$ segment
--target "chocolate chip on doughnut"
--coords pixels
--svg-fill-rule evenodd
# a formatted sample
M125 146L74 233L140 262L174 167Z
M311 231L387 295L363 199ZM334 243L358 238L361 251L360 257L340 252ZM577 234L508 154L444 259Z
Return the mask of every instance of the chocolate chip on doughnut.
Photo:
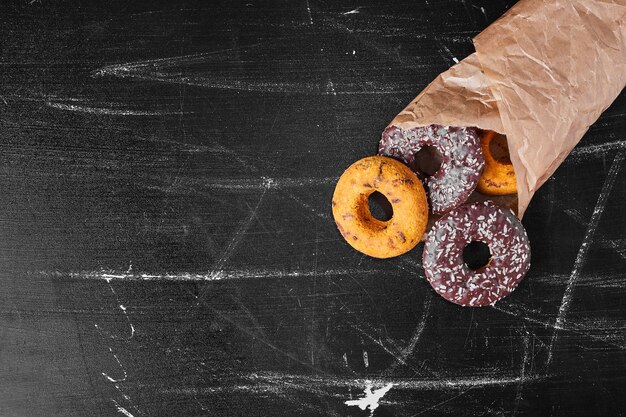
M388 127L383 133L379 146L379 154L396 158L404 162L420 176L427 190L432 213L442 214L456 207L465 202L476 186L483 168L484 161L476 129L463 127L446 127L438 125L431 125L406 130L393 126ZM423 147L432 146L442 154L442 162L440 168L431 176L424 175L415 164L416 155Z
M486 131L480 136L481 145L485 161L485 165L477 186L477 190L483 194L492 195L503 195L512 194L517 193L515 172L511 161L508 149L508 145L506 137L495 132L491 131Z
M338 228L345 239L353 248L367 255L378 258L387 258L397 256L409 251L420 241L425 231L428 218L428 209L426 195L422 185L416 175L407 167L400 162L390 158L379 156L372 156L357 161L342 174L336 186L332 202L333 215ZM367 199L378 190L390 203L394 213L388 221L382 221L372 216Z
M530 245L524 228L511 210L498 207L489 202L465 205L451 211L438 220L428 234L423 253L423 265L427 279L436 292L449 301L465 306L483 306L494 303L510 294L524 277L530 266ZM491 258L485 267L472 271L465 263L463 257L464 248L474 241L483 242L489 246Z

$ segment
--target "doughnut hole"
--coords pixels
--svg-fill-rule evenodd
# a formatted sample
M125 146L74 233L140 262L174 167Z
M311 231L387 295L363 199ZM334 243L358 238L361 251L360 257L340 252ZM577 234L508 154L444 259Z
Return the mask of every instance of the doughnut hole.
M368 205L371 216L380 221L385 222L390 220L393 216L393 208L391 204L387 198L381 193L375 190L368 198Z
M438 172L442 165L443 157L440 151L435 146L424 146L414 155L414 170L418 171L428 178Z
M476 271L488 266L491 261L492 257L489 247L487 244L481 241L472 241L464 248L463 253L463 260L470 270Z
M489 150L492 156L495 160L501 164L508 165L512 164L510 157L507 140L505 136L499 134L495 134L495 135L489 144Z

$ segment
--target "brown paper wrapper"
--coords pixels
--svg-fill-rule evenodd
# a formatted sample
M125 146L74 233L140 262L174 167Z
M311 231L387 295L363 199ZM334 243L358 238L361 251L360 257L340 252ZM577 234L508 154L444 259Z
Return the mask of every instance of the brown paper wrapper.
M473 39L476 52L440 75L417 96L390 124L406 129L432 124L479 127L506 135L517 180L517 213L522 217L534 193L554 172L604 110L614 101L626 84L626 0L521 0L503 16ZM503 205L510 205L514 197L496 198Z

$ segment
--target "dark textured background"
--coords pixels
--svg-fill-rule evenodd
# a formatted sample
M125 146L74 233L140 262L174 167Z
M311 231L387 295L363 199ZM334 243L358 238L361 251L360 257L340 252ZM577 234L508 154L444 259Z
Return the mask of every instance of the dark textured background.
M626 96L620 95L554 175L536 195L524 220L533 248L533 266L515 293L494 308L464 309L443 301L424 280L419 260L422 245L400 258L377 261L350 250L334 227L329 204L336 178L351 162L375 152L379 134L393 116L435 76L473 51L470 39L512 6L513 1L423 0L414 2L301 0L293 1L199 1L101 2L38 0L1 3L0 10L0 193L0 416L340 416L369 414L343 402L361 395L369 379L374 388L396 384L383 398L375 416L621 415L626 401L626 220L622 206L626 193Z

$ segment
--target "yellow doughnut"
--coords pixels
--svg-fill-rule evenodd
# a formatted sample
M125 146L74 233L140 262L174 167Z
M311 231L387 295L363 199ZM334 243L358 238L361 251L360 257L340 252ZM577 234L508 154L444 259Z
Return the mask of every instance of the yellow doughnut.
M353 248L367 255L378 258L389 258L403 254L415 247L424 234L428 218L428 208L426 194L420 181L410 169L399 161L384 156L372 156L360 160L351 165L341 176L336 186L332 202L333 215L338 228L345 239ZM382 221L373 217L369 209L368 197L376 191L385 196L393 208L393 217L387 221Z
M485 131L481 136L481 147L484 155L485 165L477 186L477 190L483 194L492 195L502 195L517 193L515 172L508 152L508 145L504 136L492 131Z

